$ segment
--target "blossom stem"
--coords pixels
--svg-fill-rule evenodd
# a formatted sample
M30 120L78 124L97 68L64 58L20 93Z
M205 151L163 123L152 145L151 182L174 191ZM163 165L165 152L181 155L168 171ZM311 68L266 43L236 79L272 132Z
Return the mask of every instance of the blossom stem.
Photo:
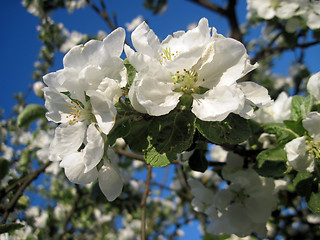
M141 224L141 240L143 240L147 239L146 232L146 201L148 196L150 192L150 183L152 171L152 166L148 165L147 166L147 177L145 186L145 190L141 201L140 205L142 209Z

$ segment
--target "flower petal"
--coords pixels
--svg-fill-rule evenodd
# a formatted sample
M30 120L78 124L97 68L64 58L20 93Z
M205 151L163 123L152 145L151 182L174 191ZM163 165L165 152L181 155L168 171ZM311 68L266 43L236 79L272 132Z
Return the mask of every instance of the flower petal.
M87 172L86 173L84 172L85 166L83 162L83 158L84 154L81 152L74 152L64 157L60 164L60 167L62 167L65 169L65 173L68 179L72 182L78 184L86 184L90 183L96 179L98 175L98 172L96 168L94 168Z
M100 170L99 173L98 180L99 178L99 185L101 190L108 200L108 201L112 201L114 200L121 194L123 186L123 183L117 168L109 163L105 161L105 163Z
M85 166L84 174L90 171L94 168L95 168L102 158L103 157L104 149L104 144L103 139L100 133L96 128L94 123L91 123L88 128L87 131L87 143L83 151L83 162Z
M55 135L53 140L50 145L49 150L49 159L52 160L60 160L65 156L78 150L81 145L83 142L86 130L86 124L82 122L81 122L76 123L71 125L67 124L60 124L55 130Z
M88 90L90 91L87 91L87 95L90 97L90 101L92 106L92 112L94 115L101 130L107 135L112 128L114 124L115 120L116 113L116 109L115 107L109 99L105 97L100 93L92 90Z
M216 87L212 89L201 95L193 94L194 100L193 99L192 111L198 118L204 121L221 121L225 119L230 113L238 111L243 105L244 100L244 96L242 92L234 85L229 87L225 86Z
M259 107L262 106L269 104L270 104L273 102L270 97L267 89L253 82L240 82L242 83L238 83L238 85L244 93L247 100L248 100L253 104Z
M315 143L316 142L320 141L320 113L316 112L310 112L307 116L307 118L302 121L303 126L308 132L310 137L314 138Z

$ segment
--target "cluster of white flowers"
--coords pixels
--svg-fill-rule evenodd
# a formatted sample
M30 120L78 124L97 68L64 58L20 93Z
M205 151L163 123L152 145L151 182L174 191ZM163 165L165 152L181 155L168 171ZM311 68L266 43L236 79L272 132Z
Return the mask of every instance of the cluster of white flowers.
M300 172L314 172L315 159L320 159L320 113L313 111L311 111L302 122L304 129L308 132L308 136L302 136L294 139L285 145L285 150L287 154L288 161L288 165L292 167L296 170ZM320 102L320 73L315 73L309 80L307 85L307 89L313 98L315 102Z
M270 98L266 89L252 82L246 82L236 83L239 79L257 67L257 64L251 65L244 45L238 41L218 35L215 28L209 28L207 19L202 18L197 27L186 32L180 31L174 33L161 42L144 21L132 32L132 42L137 52L126 45L124 49L129 61L137 70L137 74L133 84L130 89L129 94L130 101L135 109L140 112L155 116L160 116L168 113L176 107L182 96L192 96L192 112L200 119L206 121L222 121L231 113L235 113L245 118L252 118L254 115L252 106L262 106L270 103Z
M228 186L215 192L211 189L207 188L200 182L194 179L189 179L188 182L191 188L191 192L194 197L192 203L196 211L205 212L208 216L210 220L210 224L207 228L208 233L215 235L223 233L236 234L237 236L244 237L254 232L262 235L266 235L266 224L277 201L274 179L266 178L260 176L251 168L243 169L243 158L233 153L228 153L227 162L222 171L223 178L228 182Z
M64 68L56 72L47 74L43 79L47 86L43 90L46 101L45 105L48 110L46 115L47 119L60 124L55 131L55 136L49 148L49 159L53 161L61 161L60 166L64 168L66 175L73 183L84 184L90 183L98 177L100 188L106 196L108 200L113 200L118 197L122 190L122 181L116 165L108 157L104 148L104 141L102 134L108 134L114 124L116 115L116 110L114 105L118 100L121 95L121 88L126 85L126 69L123 64L120 55L122 54L125 35L124 29L118 28L102 41L92 40L85 44L74 47L67 53L63 60ZM102 159L104 159L103 165L98 171L97 166Z
M300 19L304 20L307 26L311 29L320 29L320 2L313 0L308 1L304 0L251 0L247 0L249 15L250 18L253 14L257 14L261 18L269 20L275 17L282 19L289 20L286 24L286 29L294 32L301 25Z

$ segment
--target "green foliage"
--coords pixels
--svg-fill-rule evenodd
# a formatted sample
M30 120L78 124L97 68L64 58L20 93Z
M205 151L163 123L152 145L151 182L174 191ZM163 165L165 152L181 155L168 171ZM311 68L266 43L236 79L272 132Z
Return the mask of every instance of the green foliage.
M255 164L254 168L259 175L266 177L279 177L283 176L287 169L287 165L286 164L287 158L286 153L283 148L283 145L279 145L279 146L265 150L259 153L256 159L257 159L257 163Z
M271 134L275 134L279 142L284 142L286 143L295 138L299 137L299 135L298 135L284 124L280 123L268 123L264 125L264 131L267 133Z
M251 133L249 128L248 121L235 114L230 114L226 119L220 122L210 122L202 121L198 119L196 121L196 127L203 136L213 143L218 144L222 144L226 143L233 144L238 144L243 142L248 139Z
M126 67L127 71L127 79L128 77L127 81L128 86L131 86L136 75L136 69L131 65L127 59L125 59L124 62L124 66Z
M310 196L310 198L308 202L307 203L310 210L315 213L320 215L320 192L312 192Z
M295 121L298 121L306 118L307 114L311 111L312 103L310 94L308 97L304 97L296 95L297 96L293 96L292 100L291 111L291 119Z
M14 231L23 227L24 227L24 225L16 223L10 223L6 224L0 224L0 234Z
M0 157L0 181L8 174L10 166L10 162L5 159Z
M193 153L188 160L188 163L190 168L195 171L204 172L207 170L208 166L208 161L206 157L206 153L207 151L203 149L195 149Z
M46 110L43 106L34 104L28 104L19 115L17 119L18 128L19 127L25 127L29 126L32 122L38 119L46 117L45 116Z

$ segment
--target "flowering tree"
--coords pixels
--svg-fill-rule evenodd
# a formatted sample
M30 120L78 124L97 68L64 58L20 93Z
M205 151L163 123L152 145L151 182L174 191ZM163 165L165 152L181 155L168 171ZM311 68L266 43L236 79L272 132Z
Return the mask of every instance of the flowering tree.
M140 16L127 25L127 31L109 16L104 1L78 0L24 0L23 4L28 11L40 18L39 37L43 43L34 72L34 93L43 99L43 105L26 104L23 96L18 97L13 117L1 121L0 163L1 239L112 239L174 239L183 236L183 228L191 222L199 224L202 239L274 238L283 239L319 238L320 208L320 73L310 73L306 64L305 50L320 43L320 2L303 0L287 1L247 0L247 22L241 27L238 22L237 0L230 0L224 5L204 0L191 0L197 8L203 7L227 20L230 26L229 37L219 34L219 22L214 26L204 17L186 31L176 31L161 41L152 28L152 22L148 23ZM107 34L100 32L94 38L77 32L70 33L62 24L55 23L51 16L58 8L67 8L70 13L84 7L94 10L107 24L111 31ZM286 78L272 73L273 59L287 51L293 51L299 56L293 64L290 76ZM170 2L145 0L144 6L159 15L170 7ZM58 51L65 52L62 69L49 70ZM260 26L264 34L258 39L244 41L252 28ZM29 200L32 192L46 202L37 206ZM42 173L45 177L43 183L36 181Z

